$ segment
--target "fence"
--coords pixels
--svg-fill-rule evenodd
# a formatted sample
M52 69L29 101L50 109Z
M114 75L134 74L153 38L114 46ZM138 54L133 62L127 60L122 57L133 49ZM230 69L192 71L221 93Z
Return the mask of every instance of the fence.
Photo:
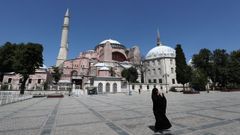
M3 105L12 103L21 101L32 98L32 95L21 95L20 96L19 91L9 91L11 92L7 91L0 91L0 106Z

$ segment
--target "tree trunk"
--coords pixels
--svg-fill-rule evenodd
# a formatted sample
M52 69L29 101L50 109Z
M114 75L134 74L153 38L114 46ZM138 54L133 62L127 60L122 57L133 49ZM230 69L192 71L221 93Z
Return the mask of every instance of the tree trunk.
M0 82L4 81L3 80L4 73L1 73L0 71Z
M28 77L23 77L23 80L20 87L20 94L23 95L24 93L26 81L27 81Z

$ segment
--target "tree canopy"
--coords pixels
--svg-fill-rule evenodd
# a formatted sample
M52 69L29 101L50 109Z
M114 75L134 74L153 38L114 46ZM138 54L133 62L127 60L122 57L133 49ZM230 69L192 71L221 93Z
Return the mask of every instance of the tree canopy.
M240 83L240 50L231 52L230 54L224 49L215 49L215 50L211 52L211 51L205 48L199 51L199 53L194 55L192 61L193 59L193 65L195 69L199 70L208 77L207 78L207 79L211 79L213 88L218 87L222 89L228 88L239 87Z
M2 81L4 73L7 72L12 72L13 70L13 66L12 66L14 62L14 52L16 48L16 45L14 44L10 44L12 43L8 42L6 43L2 46L0 48L0 82Z
M180 44L177 44L175 49L176 51L176 55L175 59L176 63L176 76L177 82L182 84L183 86L184 91L185 89L184 85L190 81L191 75L191 68L187 65L185 56Z
M131 67L127 69L124 69L121 73L122 77L126 78L127 81L131 83L137 82L136 81L138 77L138 73L136 68L132 67Z
M4 53L0 53L0 58L1 62L0 67L1 72L9 72L11 71L21 75L22 79L20 94L24 94L25 86L25 84L29 76L30 75L35 73L35 70L42 66L43 62L43 55L42 57L43 48L41 44L35 43L29 43L25 44L23 43L17 44L13 44L8 42L3 46L2 46L0 50L2 51L6 51Z
M58 68L60 67L53 67L53 72L51 73L53 78L56 84L57 83L58 83L61 77L62 73L60 69Z

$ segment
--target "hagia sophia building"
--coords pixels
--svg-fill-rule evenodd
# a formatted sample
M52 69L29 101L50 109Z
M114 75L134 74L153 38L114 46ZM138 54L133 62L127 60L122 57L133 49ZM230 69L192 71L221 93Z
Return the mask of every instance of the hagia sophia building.
M64 19L62 30L61 42L59 52L56 61L56 66L62 71L62 75L59 81L60 88L71 87L73 93L82 94L88 94L92 89L95 94L112 93L127 92L127 82L121 75L122 70L127 68L134 67L137 69L139 76L137 80L140 83L130 84L130 90L136 90L140 89L145 90L150 90L154 87L156 87L167 92L171 87L180 85L176 81L175 64L175 49L164 45L160 41L160 36L159 31L157 37L157 45L148 52L145 58L145 60L141 61L141 55L140 48L136 46L129 48L122 44L118 41L113 39L107 39L102 41L98 44L92 50L88 50L80 53L79 56L73 59L68 59L68 37L70 17L69 11L67 8ZM41 67L41 74L31 75L28 81L26 89L36 89L35 85L43 88L44 82L49 80L50 72L52 72L52 68ZM19 84L21 79L19 75L13 73L9 73L4 76L3 83L11 85L11 88L18 89ZM141 82L141 76L144 76L144 82Z

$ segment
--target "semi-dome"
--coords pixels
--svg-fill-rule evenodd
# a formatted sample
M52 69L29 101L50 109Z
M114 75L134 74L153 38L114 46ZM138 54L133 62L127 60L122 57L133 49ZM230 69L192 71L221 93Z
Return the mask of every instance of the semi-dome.
M159 58L170 57L174 58L175 56L175 49L172 48L167 46L161 45L159 46L157 46L153 48L147 53L146 58L147 59L152 59Z
M104 71L108 71L111 70L107 67L102 67L98 70Z
M46 65L44 64L40 67L38 68L42 69L48 69Z
M103 41L98 44L104 44L108 42L110 42L112 44L121 44L121 43L115 40L111 39L107 39Z

